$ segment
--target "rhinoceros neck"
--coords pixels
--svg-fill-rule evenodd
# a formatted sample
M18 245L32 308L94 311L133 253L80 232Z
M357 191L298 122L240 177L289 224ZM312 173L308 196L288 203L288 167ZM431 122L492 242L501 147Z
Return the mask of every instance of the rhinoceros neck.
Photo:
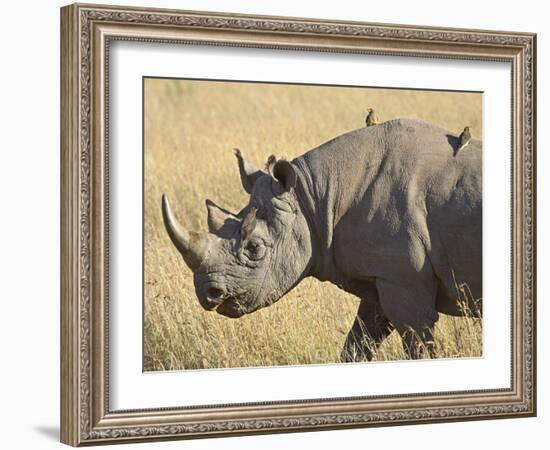
M323 232L324 230L319 225L319 215L324 215L321 211L322 207L317 201L315 193L314 179L305 159L301 156L291 162L298 168L297 172L298 180L296 188L296 192L300 207L308 225L311 239L312 257L309 267L309 272L304 276L314 276L320 279L324 279L321 274L323 271L323 262L326 257L326 238Z
M335 229L341 218L350 208L354 200L363 194L378 172L380 156L376 149L369 145L369 134L374 134L371 130L359 129L336 138L320 146L293 160L293 164L298 168L297 194L302 209L310 228L313 253L310 275L319 279L339 283L342 276L334 257L334 237Z

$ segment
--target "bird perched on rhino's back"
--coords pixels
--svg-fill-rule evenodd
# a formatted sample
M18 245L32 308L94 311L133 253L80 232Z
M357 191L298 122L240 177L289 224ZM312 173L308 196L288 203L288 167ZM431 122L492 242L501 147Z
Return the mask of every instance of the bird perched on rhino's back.
M454 156L456 156L460 150L464 149L470 142L471 139L471 135L469 126L466 126L463 131L459 136L458 141L458 146L454 153Z
M376 125L379 123L374 111L372 108L367 109L368 113L365 120L365 123L367 127L371 126Z

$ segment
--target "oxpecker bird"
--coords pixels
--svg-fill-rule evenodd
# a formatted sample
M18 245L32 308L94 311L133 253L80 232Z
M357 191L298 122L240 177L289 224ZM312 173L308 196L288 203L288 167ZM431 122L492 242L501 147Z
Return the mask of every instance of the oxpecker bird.
M365 120L365 123L367 127L371 126L376 125L379 123L377 117L376 117L373 109L371 108L367 109L368 113Z
M460 150L461 150L466 147L469 143L471 139L470 129L469 126L466 126L463 131L460 135L458 139L459 139L459 144L457 148L454 153L454 156L456 156Z
M241 226L241 245L244 245L250 236L250 235L256 226L256 217L257 209L256 207L252 207L246 216L243 220Z
M268 158L266 164L265 169L269 171L270 171L270 167L275 164L277 160L275 155L273 154L271 154Z

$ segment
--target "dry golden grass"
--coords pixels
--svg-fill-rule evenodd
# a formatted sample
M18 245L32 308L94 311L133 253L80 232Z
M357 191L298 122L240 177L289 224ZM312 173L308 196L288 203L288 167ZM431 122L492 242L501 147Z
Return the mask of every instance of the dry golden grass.
M358 300L330 284L307 279L273 306L237 320L228 319L202 310L195 296L191 271L186 267L167 237L160 212L161 193L167 193L178 216L189 229L206 230L206 197L235 213L248 202L240 183L233 148L239 146L247 159L259 166L263 165L269 153L292 158L338 135L363 126L366 108L373 107L381 121L399 117L421 118L458 132L470 124L473 136L481 138L481 94L378 89L326 87L147 79L145 83L144 186L144 370L164 370L328 363L336 363L346 335L354 319ZM473 318L453 318L442 316L435 329L438 358L481 356L481 321ZM398 335L393 333L375 355L377 360L392 360L405 358Z

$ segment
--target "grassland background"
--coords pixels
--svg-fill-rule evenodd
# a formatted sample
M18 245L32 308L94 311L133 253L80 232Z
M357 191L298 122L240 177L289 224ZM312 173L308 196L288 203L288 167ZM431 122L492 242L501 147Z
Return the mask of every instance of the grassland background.
M155 79L146 79L144 89L144 369L148 371L281 365L337 362L345 338L355 316L359 300L328 283L307 279L273 306L237 320L232 320L202 309L195 296L191 271L185 265L165 232L160 211L160 194L167 193L179 218L189 229L206 230L206 197L235 213L247 203L247 196L241 186L232 149L239 146L247 160L261 167L269 154L292 158L341 134L363 126L366 108L373 107L382 121L402 117L423 119L457 132L469 124L475 138L482 138L482 94L385 89L329 87ZM452 318L441 315L436 330L437 357L465 357L481 355L481 320L467 318ZM374 359L383 360L405 359L399 337L394 332L376 354Z

